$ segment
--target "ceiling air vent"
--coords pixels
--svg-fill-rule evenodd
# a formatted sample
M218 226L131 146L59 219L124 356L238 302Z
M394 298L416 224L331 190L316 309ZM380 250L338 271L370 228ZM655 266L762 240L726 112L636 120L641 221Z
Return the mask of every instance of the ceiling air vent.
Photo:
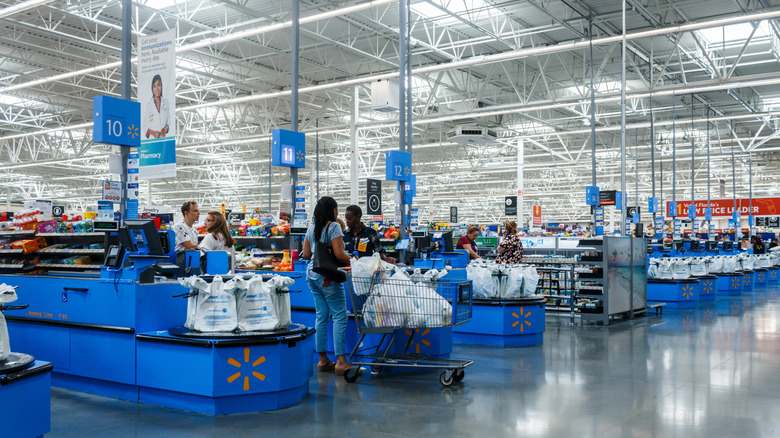
M482 127L457 127L456 129L447 133L448 140L464 145L473 144L486 144L495 141L497 136L495 131Z

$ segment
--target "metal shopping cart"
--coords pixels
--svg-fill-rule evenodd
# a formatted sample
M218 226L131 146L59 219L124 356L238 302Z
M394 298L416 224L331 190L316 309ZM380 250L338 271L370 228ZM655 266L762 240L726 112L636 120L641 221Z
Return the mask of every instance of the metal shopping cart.
M345 380L352 383L358 380L360 365L370 366L373 373L379 373L386 367L425 369L437 368L443 370L439 380L444 387L460 381L466 376L464 369L474 363L470 360L444 359L407 351L414 341L415 329L424 328L454 327L468 322L472 316L472 303L471 282L467 280L437 280L414 282L408 279L390 278L390 272L377 272L372 277L354 277L348 272L347 286L360 338L349 355L349 360L354 366L345 373ZM402 354L390 354L396 339L395 330L412 329ZM361 348L366 335L381 334L381 340L374 346Z

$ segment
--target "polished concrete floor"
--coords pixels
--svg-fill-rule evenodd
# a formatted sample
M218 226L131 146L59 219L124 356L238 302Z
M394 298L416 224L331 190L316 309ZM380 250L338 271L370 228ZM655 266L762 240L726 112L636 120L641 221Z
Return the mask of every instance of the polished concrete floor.
M364 375L355 385L329 374L314 375L310 382L311 395L297 406L272 412L213 417L125 402L58 389L52 389L52 432L45 437L241 437L258 436L337 437L341 436L588 437L780 437L780 289L763 289L744 296L725 298L687 310L666 310L662 317L651 316L606 327L570 326L567 318L549 316L543 345L520 348L502 348L456 345L453 357L474 359L477 363L467 370L464 382L445 388L438 381L438 373L387 373L380 376Z

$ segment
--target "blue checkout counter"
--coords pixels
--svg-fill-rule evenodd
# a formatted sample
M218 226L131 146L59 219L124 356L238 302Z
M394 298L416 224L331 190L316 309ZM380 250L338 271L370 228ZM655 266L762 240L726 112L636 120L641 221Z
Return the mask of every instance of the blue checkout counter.
M173 232L150 229L149 221L127 221L119 233L122 246L115 263L102 267L99 275L0 275L0 281L18 287L17 293L21 301L30 306L26 310L6 311L12 346L52 363L51 384L55 386L110 397L215 415L282 408L300 402L308 393L308 381L312 374L310 355L313 329L298 325L296 331L237 339L231 334L219 334L233 339L172 336L167 329L181 325L186 318L187 300L180 296L188 291L174 279L162 279L154 275L171 268L170 262L176 260L173 250L162 253L160 240L169 239L167 248L173 248Z
M34 438L41 437L50 431L51 393L50 395L52 365L47 362L36 360L28 354L13 353L4 361L0 361L0 430L3 436L18 438Z

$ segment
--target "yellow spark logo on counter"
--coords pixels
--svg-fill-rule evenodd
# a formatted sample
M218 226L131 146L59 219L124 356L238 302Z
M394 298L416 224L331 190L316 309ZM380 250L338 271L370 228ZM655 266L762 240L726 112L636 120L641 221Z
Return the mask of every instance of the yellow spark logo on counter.
M704 280L702 284L702 291L706 294L710 294L713 290L713 282L710 280Z
M247 372L243 380L243 391L249 391L250 387L249 382L250 381L249 376L250 374L261 381L265 380L266 376L255 371ZM242 372L240 371L227 378L228 383L232 383L240 377L242 376ZM250 357L250 348L244 348L244 363L249 365ZM251 364L253 368L265 362L266 358L263 355ZM242 364L233 358L229 358L228 363L234 367L241 368Z
M526 325L530 327L532 322L525 320L521 323L520 321L520 317L527 318L530 316L531 312L529 310L526 314L523 307L519 308L520 315L512 311L512 316L518 319L512 325L513 328L520 324L520 331L524 333L524 328Z
M420 345L421 343L429 348L431 346L431 342L421 338L429 333L431 329L427 328L420 334L420 329L415 329L415 333L419 333L421 337L420 342L413 342L415 345L415 353L420 354ZM406 328L405 332L409 337L414 333L410 330Z
M687 284L682 287L683 292L682 296L686 299L690 299L693 295L690 291L694 289L693 288L691 285Z
M740 279L737 277L735 277L731 279L731 287L734 288L738 288L740 285Z

